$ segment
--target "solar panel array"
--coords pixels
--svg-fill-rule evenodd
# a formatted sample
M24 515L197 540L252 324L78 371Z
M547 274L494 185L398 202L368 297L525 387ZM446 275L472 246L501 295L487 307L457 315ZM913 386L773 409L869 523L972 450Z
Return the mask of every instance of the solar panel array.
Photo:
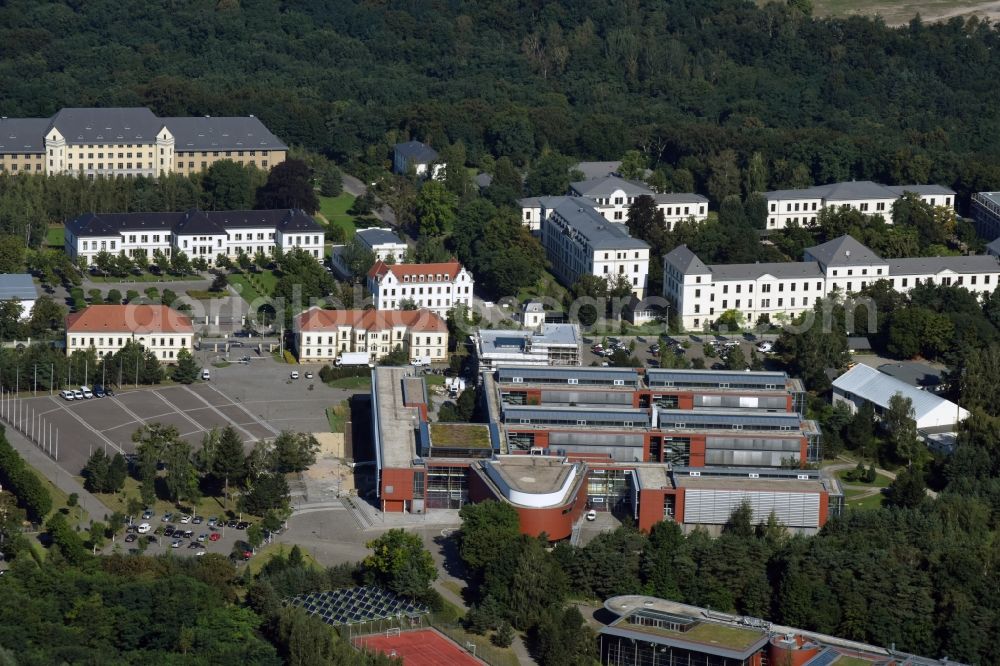
M356 624L404 616L412 618L429 613L429 609L425 606L400 597L389 591L373 586L363 586L323 592L316 592L298 596L285 600L286 604L303 608L307 613L318 616L327 623L335 626Z

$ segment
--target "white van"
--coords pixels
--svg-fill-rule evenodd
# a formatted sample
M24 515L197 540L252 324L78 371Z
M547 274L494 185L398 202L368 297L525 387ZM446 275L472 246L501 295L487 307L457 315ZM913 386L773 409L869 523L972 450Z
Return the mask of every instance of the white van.
M137 529L137 533L144 534L150 532L151 528L150 524L144 522L139 525Z
M93 394L90 389L86 386L80 386L80 392L85 399L89 399L93 398Z
M209 381L210 379L210 372L208 368L204 368L202 371L201 375L201 379L204 381Z

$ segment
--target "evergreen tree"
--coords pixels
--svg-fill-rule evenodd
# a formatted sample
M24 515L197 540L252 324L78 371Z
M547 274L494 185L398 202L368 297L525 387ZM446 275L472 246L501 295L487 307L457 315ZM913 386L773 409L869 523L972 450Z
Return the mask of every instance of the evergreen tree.
M181 384L192 384L200 377L201 369L188 349L184 348L177 353L177 365L173 371L172 378L177 382Z

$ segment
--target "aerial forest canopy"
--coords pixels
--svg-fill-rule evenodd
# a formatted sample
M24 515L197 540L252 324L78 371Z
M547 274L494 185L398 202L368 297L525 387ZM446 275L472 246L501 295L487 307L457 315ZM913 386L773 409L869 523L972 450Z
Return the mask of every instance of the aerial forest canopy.
M742 0L636 0L632 2L351 2L347 0L210 0L131 4L127 12L110 0L55 2L12 0L0 6L0 115L44 117L66 106L148 106L159 115L257 115L286 142L324 153L357 169L387 165L390 143L413 137L438 147L461 141L472 166L504 155L523 166L546 149L588 159L619 159L629 149L642 150L652 167L680 168L693 175L695 187L717 199L740 190L738 179L725 179L730 163L744 164L758 151L769 161L766 188L778 188L849 179L870 179L886 182L937 182L955 187L964 198L972 191L1000 187L1000 108L995 103L994 83L1000 74L1000 31L976 18L893 28L871 18L816 19L804 0L776 1L760 7Z

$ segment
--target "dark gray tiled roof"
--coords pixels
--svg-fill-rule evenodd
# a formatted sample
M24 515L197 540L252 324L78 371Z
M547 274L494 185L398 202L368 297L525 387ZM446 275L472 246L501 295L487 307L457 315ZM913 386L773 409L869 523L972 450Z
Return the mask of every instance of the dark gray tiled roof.
M717 264L710 267L714 280L726 281L743 280L755 280L767 274L779 278L785 278L822 279L824 275L817 262L775 262L773 263L738 264Z
M871 250L849 235L845 235L822 244L806 249L806 253L818 262L822 267L833 266L849 266L882 264L887 263Z
M640 239L632 238L624 226L607 220L590 206L586 205L582 206L570 198L553 209L561 217L582 236L587 239L590 246L594 249L648 249L649 245Z
M708 267L688 248L686 244L675 247L675 248L663 256L665 264L669 264L681 273L687 275L706 275L711 273Z
M900 196L908 192L925 196L932 195L953 196L957 193L951 189L937 184L929 184L925 185L911 185L887 186L887 189Z
M666 193L662 194L655 194L653 198L657 204L708 204L708 199L701 195L693 193Z
M35 153L43 153L45 149L44 136L49 125L49 119L21 118L0 118L0 154Z
M257 117L172 117L161 120L175 137L175 151L260 150L286 150L287 146L268 130Z
M399 244L403 242L396 233L388 229L380 228L367 228L355 232L370 246L389 244Z
M973 274L992 273L1000 270L1000 260L994 255L973 255L965 256L923 257L891 259L887 260L891 276L936 274L946 271L962 274Z
M584 180L592 180L611 175L617 174L621 165L621 161L583 161L571 167L571 171L578 171L583 174Z
M0 274L0 301L13 299L26 300L32 300L38 298L38 289L29 274Z
M589 197L602 197L609 196L616 191L621 190L628 196L654 195L654 193L649 187L642 183L623 179L617 176L608 175L603 177L585 181L573 182L570 186L571 190L580 196Z
M68 108L60 110L51 120L50 126L55 127L63 136L68 144L117 143L146 144L155 143L159 130L164 126L164 122L153 114L148 108L139 107L135 108Z
M77 237L107 236L133 231L161 231L186 235L221 234L227 229L240 228L273 228L284 233L297 231L308 232L320 232L323 228L310 216L300 209L277 209L275 210L221 211L151 212L103 214L86 213L67 223L67 228Z
M394 148L397 153L401 155L412 164L428 164L438 160L439 154L433 148L419 141L410 141L408 142L396 144Z

